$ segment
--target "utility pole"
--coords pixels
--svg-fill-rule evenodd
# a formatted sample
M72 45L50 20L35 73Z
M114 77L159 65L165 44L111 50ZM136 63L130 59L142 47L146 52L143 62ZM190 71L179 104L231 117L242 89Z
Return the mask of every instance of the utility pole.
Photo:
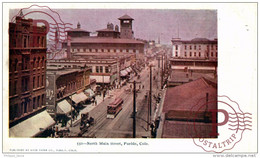
M163 89L163 77L164 73L163 62L163 53L162 56L162 64L161 68L162 66L161 71L161 89Z
M133 138L136 138L136 81L134 81L134 86L133 84L134 89L133 94Z
M104 100L104 92L105 94L104 87L104 75L102 71L102 73L103 85L103 102ZM102 68L102 70L103 70L103 69Z
M151 122L152 108L152 69L153 65L150 65L150 86L149 97L148 112L148 118L147 122L148 122L147 126L149 126L150 121Z
M133 83L133 114L132 112L133 120L133 138L136 138L136 83L140 83L141 82L132 81L134 82L130 82L128 83Z

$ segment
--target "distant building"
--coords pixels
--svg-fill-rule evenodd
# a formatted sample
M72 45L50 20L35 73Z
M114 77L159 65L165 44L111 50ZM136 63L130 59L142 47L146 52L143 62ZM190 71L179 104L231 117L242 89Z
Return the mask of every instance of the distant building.
M68 68L77 68L81 66L82 65L86 65L90 70L90 79L95 80L96 80L96 83L100 85L113 86L117 85L119 81L118 76L120 77L124 77L134 70L131 68L133 61L131 61L131 55L127 54L124 55L120 56L119 55L116 59L114 56L110 56L108 55L101 58L88 58L84 56L75 57L75 59L66 59L52 60L48 60L48 65L51 66L61 67ZM128 69L127 73L125 73L126 69Z
M125 15L117 19L121 20L120 21L120 37L122 38L133 39L134 37L134 33L132 29L132 22L134 19L129 16L126 13Z
M208 80L204 78L200 78L194 81L172 88L168 88L165 96L161 118L160 126L157 131L157 136L161 138L206 138L217 137L210 134L217 131L212 131L212 126L217 124L212 119L212 110L217 110L217 84Z
M119 18L120 22L120 33L119 28L116 24L115 29L113 23L107 23L107 29L97 30L97 36L89 36L88 32L78 28L74 29L68 31L68 41L63 43L63 47L67 53L67 58L72 58L75 56L83 55L86 56L102 56L108 53L111 55L117 56L118 53L135 54L133 55L139 56L144 54L144 45L143 41L134 39L132 28L132 24L133 18L127 15L125 15Z
M107 28L105 29L95 31L98 32L98 35L96 36L101 37L107 37L116 38L120 38L120 34L117 24L114 30L114 25L112 23L108 23L107 26Z
M217 60L217 54L218 46L217 39L211 40L204 38L196 38L189 41L187 40L182 40L179 38L173 38L172 41L172 57L175 58L194 59L200 59Z
M46 27L42 26L42 27L35 26L32 19L24 19L21 17L16 17L16 23L9 23L9 93L9 137L28 137L45 136L49 134L46 131L54 125L54 121L46 111L46 92L46 85L45 81L46 77Z
M71 37L86 37L90 36L90 32L85 30L81 29L81 25L78 21L77 28L73 29L67 31L67 35Z

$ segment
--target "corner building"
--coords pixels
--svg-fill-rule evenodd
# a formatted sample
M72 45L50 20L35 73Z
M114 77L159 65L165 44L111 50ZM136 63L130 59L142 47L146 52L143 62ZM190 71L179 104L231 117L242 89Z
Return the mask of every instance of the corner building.
M46 27L44 26L39 27L34 25L33 19L24 19L20 16L16 18L16 23L9 23L9 129L10 127L9 133L10 137L33 137L38 136L42 134L49 128L55 123L46 111L45 100L45 93L46 64ZM38 121L34 121L38 119L43 120L42 122Z

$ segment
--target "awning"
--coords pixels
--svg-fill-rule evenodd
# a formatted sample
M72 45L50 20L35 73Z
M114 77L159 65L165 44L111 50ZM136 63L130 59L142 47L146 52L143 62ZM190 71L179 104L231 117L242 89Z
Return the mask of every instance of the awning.
M78 94L73 94L72 96L72 100L77 104L88 99L88 97L82 92Z
M90 98L94 96L95 96L95 94L91 89L87 89L86 91L85 89L85 93L88 93L88 95Z
M130 68L126 68L126 70L129 74L131 72Z
M57 104L57 114L65 114L66 115L71 112L71 108L73 112L74 108L70 106L73 106L69 103L68 102L67 100L63 100Z
M39 113L32 117L25 120L9 129L9 137L34 137L38 135L47 129L55 124L55 122L45 109L44 111Z
M77 94L81 99L81 101L85 101L89 98L82 92L78 94Z
M120 71L120 76L125 76L129 73L125 70L121 70L123 71Z

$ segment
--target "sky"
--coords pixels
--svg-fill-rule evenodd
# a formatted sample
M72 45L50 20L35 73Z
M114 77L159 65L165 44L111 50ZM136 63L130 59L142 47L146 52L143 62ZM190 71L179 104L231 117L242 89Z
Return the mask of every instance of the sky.
M65 23L71 23L73 28L77 28L77 23L80 22L82 29L92 32L102 29L106 28L108 22L116 25L120 25L118 18L126 14L134 19L133 24L133 29L135 38L139 38L147 40L154 40L157 42L160 37L161 43L166 44L170 44L173 37L178 37L184 40L190 40L194 38L205 38L212 39L217 38L217 10L187 10L165 9L97 9L54 9L58 14L52 12L50 13L55 19L59 19L57 15L59 14L61 20ZM49 22L53 22L53 20L44 14L40 13L31 13L25 16L27 18L31 18L36 19L40 18L45 19ZM11 22L12 17L18 13L19 9L12 9L9 13L9 18ZM27 9L22 11L24 15L32 10ZM40 9L45 11L46 9Z

